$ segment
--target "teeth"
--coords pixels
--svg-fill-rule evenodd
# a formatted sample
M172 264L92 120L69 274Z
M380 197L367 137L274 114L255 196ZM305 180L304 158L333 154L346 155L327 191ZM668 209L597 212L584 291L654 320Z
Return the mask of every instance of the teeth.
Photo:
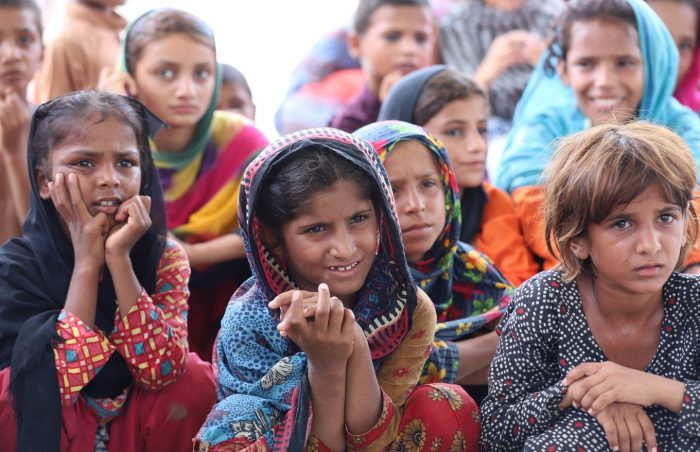
M341 267L330 267L331 270L336 271L348 271L355 267L357 264L357 262L347 266Z
M609 109L615 107L618 103L618 99L596 99L595 102L599 107L605 109Z
M108 207L116 206L120 203L117 201L101 201L97 203L99 206Z

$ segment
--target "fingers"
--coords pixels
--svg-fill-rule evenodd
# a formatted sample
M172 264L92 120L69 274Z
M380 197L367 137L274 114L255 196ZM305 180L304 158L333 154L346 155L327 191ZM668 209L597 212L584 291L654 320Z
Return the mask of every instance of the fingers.
M657 443L654 426L651 421L646 412L641 408L637 413L637 418L642 431L643 438L647 446L647 450L651 451L656 449Z
M280 336L287 337L292 329L301 327L302 322L306 322L303 318L303 309L301 297L301 293L298 291L293 291L290 304L286 314L282 320L277 326Z
M318 287L318 301L314 318L314 323L316 328L320 328L321 331L327 331L329 327L331 300L329 289L326 283L321 283Z
M629 436L627 447L628 447L630 451L642 451L643 436L643 432L641 426L637 417L626 416L624 419L627 429ZM621 444L621 450L624 450L624 448Z
M345 309L340 299L336 297L332 297L330 300L330 315L329 322L328 326L329 332L342 332L342 328L344 321L345 313L344 311Z
M592 362L586 362L588 363L583 363L575 367L569 371L564 379L563 383L566 387L578 380L596 373L600 367L600 363Z
M353 311L350 309L344 308L342 325L341 328L341 333L344 337L347 334L352 334L355 326L355 317Z
M618 451L619 449L618 428L612 416L608 413L602 413L596 418L601 425L605 433L608 442L610 447L614 451Z

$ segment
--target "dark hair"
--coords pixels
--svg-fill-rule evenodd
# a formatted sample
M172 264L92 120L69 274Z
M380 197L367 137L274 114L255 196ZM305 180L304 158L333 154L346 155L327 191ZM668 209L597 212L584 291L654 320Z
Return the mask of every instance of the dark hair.
M48 178L50 171L48 167L50 149L64 142L69 136L74 136L87 127L84 120L95 118L92 123L100 123L110 118L114 118L132 129L141 155L141 161L146 161L146 157L150 152L147 142L148 130L144 130L142 117L130 100L122 96L104 92L89 90L83 90L59 97L38 107L35 113L35 128L30 146L30 160L35 168L41 169ZM142 188L148 184L147 172L142 173Z
M40 39L43 32L43 28L40 9L37 4L34 0L0 0L0 8L13 8L26 9L30 10L34 13L35 19L35 24L36 24Z
M545 61L545 69L549 74L556 70L556 60L565 61L571 42L571 30L573 23L598 19L602 19L627 23L637 30L636 16L633 7L625 0L571 0L556 20L554 24L554 36L547 50L547 57Z
M458 71L452 68L447 68L429 79L425 85L416 103L415 109L413 113L414 123L421 126L425 124L429 121L448 104L456 100L468 99L474 95L482 96L488 105L488 97L486 91L472 79Z
M416 6L430 8L429 0L359 0L359 3L354 15L353 25L353 29L356 33L361 35L365 33L369 27L372 16L376 10L383 6Z
M141 57L146 46L154 41L158 40L175 33L182 33L216 51L214 33L207 23L187 12L172 8L162 8L146 13L135 21L131 26L126 36L125 51L126 66L129 72L133 74L135 68Z
M256 204L255 213L261 224L272 229L279 239L283 226L303 214L312 195L327 189L340 180L348 180L357 186L363 199L371 199L375 210L380 203L374 184L368 183L369 176L361 169L333 150L324 145L313 145L296 152L273 168L263 183Z
M252 100L252 92L247 81L245 77L239 70L232 66L228 64L221 64L222 70L222 81L224 84L231 83L239 85L243 87Z

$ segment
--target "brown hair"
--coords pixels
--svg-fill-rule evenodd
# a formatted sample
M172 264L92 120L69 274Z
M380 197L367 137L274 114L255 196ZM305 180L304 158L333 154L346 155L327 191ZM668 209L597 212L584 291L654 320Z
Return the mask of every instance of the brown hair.
M363 35L369 28L372 16L376 10L383 6L416 6L430 9L430 4L428 0L359 0L358 6L354 14L353 29L358 35Z
M474 95L482 96L488 105L488 97L486 91L478 84L473 80L455 69L447 68L430 78L423 88L421 93L417 101L413 116L415 124L420 125L424 125L444 108L448 104L456 100L467 99Z
M147 13L138 18L130 27L125 40L125 52L126 66L129 72L133 74L146 46L152 42L163 38L174 33L182 33L216 51L214 35L213 30L202 20L187 12L171 8L161 8Z
M31 11L35 17L35 24L39 35L39 39L41 39L43 31L43 27L42 23L41 12L37 4L34 0L0 0L0 8L10 8L27 9Z
M682 138L667 128L642 121L637 121L622 125L610 124L600 125L564 138L560 143L544 174L546 199L545 206L545 231L548 249L552 254L560 256L565 280L573 280L584 270L593 270L591 260L581 261L572 253L571 246L573 240L586 234L588 224L599 224L607 218L616 206L627 204L651 185L658 184L666 201L680 207L687 219L686 240L681 250L677 266L682 264L697 235L698 221L694 207L691 202L697 179L696 163L690 150Z

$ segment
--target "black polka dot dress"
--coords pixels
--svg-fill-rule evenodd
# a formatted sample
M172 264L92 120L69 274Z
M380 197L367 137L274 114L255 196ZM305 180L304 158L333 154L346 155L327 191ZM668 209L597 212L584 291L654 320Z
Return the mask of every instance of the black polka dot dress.
M559 405L564 396L562 381L569 370L584 362L599 362L608 360L595 340L584 315L581 298L575 282L564 283L558 270L537 274L518 288L499 327L501 337L489 375L489 393L482 406L481 451L602 451L610 450L603 430L597 420L582 410L571 407L560 411ZM645 371L687 383L680 416L658 405L645 408L655 428L660 451L700 451L700 276L674 273L663 288L664 312L659 347Z

